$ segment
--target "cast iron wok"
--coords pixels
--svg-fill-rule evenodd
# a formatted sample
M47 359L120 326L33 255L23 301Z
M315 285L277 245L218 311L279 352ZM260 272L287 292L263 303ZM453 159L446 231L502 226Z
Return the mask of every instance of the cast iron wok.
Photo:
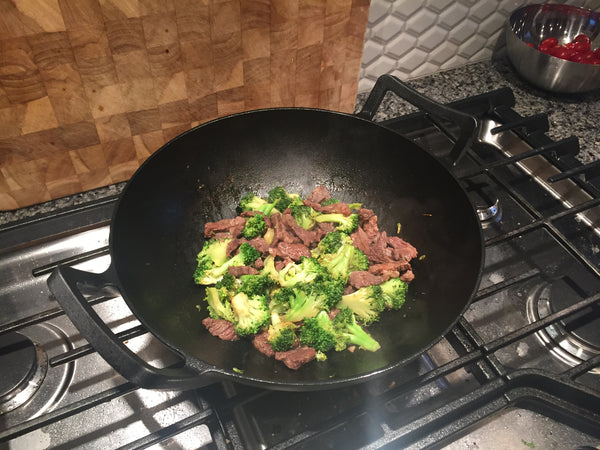
M433 345L454 325L468 305L479 282L482 263L482 237L476 215L464 191L448 170L414 143L382 126L355 116L320 110L291 108L254 111L226 117L201 126L180 135L150 157L129 181L116 208L110 231L111 268L99 275L60 266L49 279L50 288L76 326L101 355L125 377L145 388L177 389L202 386L224 378L266 388L289 390L312 390L339 387L367 380L405 364ZM412 264L417 278L410 284L409 299L401 311L387 312L369 330L382 346L378 352L332 352L326 362L313 361L295 371L255 350L250 341L226 342L210 335L201 323L208 310L197 311L205 292L192 281L196 254L202 248L204 223L235 216L238 199L249 190L263 195L277 184L306 197L318 183L326 185L342 201L360 202L378 214L380 228L394 235L400 222L402 238L412 243L425 258ZM115 286L143 326L179 354L184 362L180 368L155 369L138 358L119 341L85 301L80 289L85 286Z

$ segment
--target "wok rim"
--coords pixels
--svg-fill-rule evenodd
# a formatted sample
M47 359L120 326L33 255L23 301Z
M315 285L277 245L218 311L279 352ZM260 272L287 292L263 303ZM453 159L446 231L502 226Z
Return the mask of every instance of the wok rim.
M127 181L119 196L112 215L109 231L109 252L116 286L125 302L134 315L151 334L184 360L186 367L198 373L198 377L214 377L214 382L229 380L243 384L265 389L285 391L314 391L341 388L379 378L415 360L434 346L457 324L471 304L480 285L484 267L485 249L483 233L475 208L457 177L437 159L419 145L401 134L377 122L348 113L317 108L299 107L275 107L250 110L219 117L198 125L183 132L166 142L149 156ZM113 239L114 235L113 230L118 224L117 217L120 211L120 207L130 188L144 169L148 165L161 154L167 151L181 139L198 130L229 119L244 116L279 111L293 111L318 112L358 120L371 126L375 126L395 135L420 151L430 162L439 166L460 190L462 199L468 205L471 212L470 216L476 226L478 252L477 273L467 299L460 312L437 337L408 356L371 371L351 376L312 381L277 381L250 376L233 370L208 363L193 355L183 351L167 337L156 330L154 326L145 319L143 313L128 296L126 288L120 277ZM291 370L283 366L283 370Z

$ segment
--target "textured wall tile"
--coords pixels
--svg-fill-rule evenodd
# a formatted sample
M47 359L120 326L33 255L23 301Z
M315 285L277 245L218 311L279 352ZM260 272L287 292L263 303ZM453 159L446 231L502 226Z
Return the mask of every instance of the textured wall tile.
M484 1L480 0L371 0L358 88L359 92L365 92L370 90L379 76L385 73L392 74L404 80L422 76L490 58L498 40L502 35L506 21L513 10L527 3L536 3L536 1L516 0ZM592 9L600 9L600 0L571 0L562 2Z

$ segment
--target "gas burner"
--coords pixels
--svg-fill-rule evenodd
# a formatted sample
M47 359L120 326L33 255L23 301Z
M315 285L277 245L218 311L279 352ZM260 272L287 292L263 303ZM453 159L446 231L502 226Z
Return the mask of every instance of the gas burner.
M50 324L41 324L32 326L18 332L11 332L0 336L0 363L3 375L0 379L0 415L5 426L12 426L39 415L52 408L65 393L73 374L73 363L68 363L52 368L50 362L52 357L72 349L67 336L58 328Z
M600 353L600 332L598 326L598 319L589 321L590 314L588 312L586 320L582 320L582 316L577 314L561 321L552 324L536 333L536 337L540 340L545 347L549 348L550 352L561 361L571 366L575 366ZM527 300L527 316L531 323L544 318L563 307L562 303L568 301L569 296L563 294L560 283L542 283L533 288ZM600 368L594 368L590 373L600 374Z
M23 405L35 395L45 377L48 367L47 355L40 346L36 344L27 337L17 332L13 332L0 337L0 364L3 368L4 375L0 380L0 413L3 414L13 410Z

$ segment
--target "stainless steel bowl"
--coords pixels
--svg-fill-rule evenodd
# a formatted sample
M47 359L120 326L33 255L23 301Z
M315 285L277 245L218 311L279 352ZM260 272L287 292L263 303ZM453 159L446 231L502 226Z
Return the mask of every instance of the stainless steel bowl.
M538 4L521 7L512 13L506 25L506 41L507 53L511 62L519 74L534 85L547 90L560 93L574 93L585 92L600 88L600 65L584 64L561 59L541 52L529 46L528 42L537 47L542 40L551 37L556 37L562 45L572 41L579 34L586 34L591 40L592 49L600 47L600 13L586 9L567 5L551 4Z

